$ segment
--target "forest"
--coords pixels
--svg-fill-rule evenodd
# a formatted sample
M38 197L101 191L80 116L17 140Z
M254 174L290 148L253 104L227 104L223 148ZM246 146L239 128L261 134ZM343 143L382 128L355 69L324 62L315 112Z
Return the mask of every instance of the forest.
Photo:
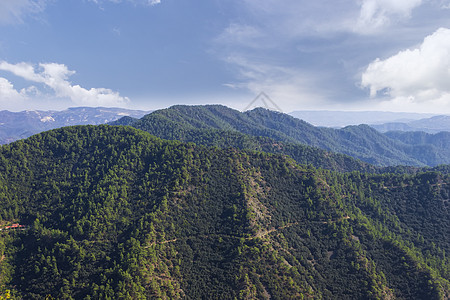
M359 165L360 171L369 164L381 167L390 167L400 165L423 167L433 167L444 164L450 164L450 134L444 133L431 135L418 132L414 133L406 133L392 132L384 134L366 125L350 126L339 129L316 127L304 121L282 113L260 108L242 112L220 105L205 105L193 106L179 105L155 111L139 119L125 117L111 124L129 125L165 139L189 141L205 145L226 141L221 138L210 140L212 135L221 135L230 136L238 133L246 135L246 140L252 140L251 145L259 145L262 137L283 144L289 144L286 155L297 154L302 149L292 149L292 146L309 146L322 151L322 161L325 161L327 156L338 156L341 160L339 166L333 166L339 170L345 164L348 169L348 160L342 162L342 158L349 156L363 163ZM305 162L305 157L300 155L301 163ZM321 167L320 162L315 161L317 167ZM352 162L353 167L357 166Z
M256 150L240 150L234 147L208 147L185 142L163 140L133 127L100 125L67 127L43 133L0 147L0 295L4 299L333 299L444 299L450 296L449 229L449 210L450 180L445 168L410 172L339 172L300 163L286 155L271 154Z

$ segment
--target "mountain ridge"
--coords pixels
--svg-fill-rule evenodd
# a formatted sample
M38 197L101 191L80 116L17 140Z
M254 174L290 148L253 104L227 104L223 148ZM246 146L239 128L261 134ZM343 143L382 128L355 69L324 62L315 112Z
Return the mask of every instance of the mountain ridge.
M196 135L200 131L209 129L239 132L251 136L263 136L277 141L311 146L320 148L324 150L345 154L377 166L409 165L416 166L433 166L450 163L450 158L447 154L447 149L433 145L423 145L419 148L423 155L418 154L417 147L391 138L366 125L350 126L340 129L323 128L317 127L288 115L259 108L243 113L220 105L210 105L206 106L174 106L170 108L156 111L149 114L138 120L127 119L126 124L151 133L167 139L177 139L182 140L189 135L189 131L197 130Z
M289 113L289 115L302 119L316 126L325 127L342 128L351 125L368 124L377 126L385 123L402 122L404 123L431 117L435 116L438 114L416 113L398 112L376 111L341 111L323 110L319 111L305 110L300 111L294 111Z
M261 109L256 109L251 112L242 113L229 109L224 106L194 106L190 107L181 105L157 111L158 117L153 122L166 123L167 130L184 126L184 130L195 130L197 135L201 135L200 131L207 130L221 130L225 134L238 132L259 138L263 136L273 140L272 144L281 143L288 143L288 155L296 155L292 152L299 152L295 145L301 144L315 147L331 152L341 153L377 166L409 165L414 166L434 166L450 163L448 148L442 146L446 141L419 144L406 142L402 139L393 139L391 134L380 135L363 125L345 127L338 130L315 127L308 123L297 119L290 119L285 114L278 115L274 112L266 113ZM150 121L136 119L146 113L142 111L129 111L120 109L80 107L60 112L53 111L49 112L30 111L24 112L28 117L19 116L11 117L11 113L1 112L0 142L5 143L56 127L78 124L89 124L109 123L124 114L131 114L120 121L122 125L138 124L142 130L145 122L147 127ZM161 128L151 133L170 139L183 139L182 137L170 136L171 132L166 132ZM279 124L269 123L271 119L277 120ZM366 166L360 166L356 170L363 170ZM266 146L264 151L272 152ZM350 170L347 166L342 169ZM308 160L298 161L302 163ZM446 137L440 135L442 139Z
M450 132L450 116L446 115L440 115L438 116L434 116L430 118L426 118L407 122L395 122L380 124L372 125L370 126L382 132L399 131L414 132L412 131L425 132L430 134L434 134L442 132Z
M41 298L47 295L60 299L107 298L208 298L237 299L258 298L377 299L382 298L441 299L449 296L449 263L442 249L448 250L450 245L445 236L449 230L448 203L450 177L436 172L407 175L374 175L356 172L341 174L299 165L289 157L258 152L198 146L191 143L163 140L131 127L99 125L67 127L46 132L0 147L0 225L16 222L30 227L23 231L0 231L0 253L6 257L0 262L0 286L10 289L15 298ZM405 205L406 199L416 205Z

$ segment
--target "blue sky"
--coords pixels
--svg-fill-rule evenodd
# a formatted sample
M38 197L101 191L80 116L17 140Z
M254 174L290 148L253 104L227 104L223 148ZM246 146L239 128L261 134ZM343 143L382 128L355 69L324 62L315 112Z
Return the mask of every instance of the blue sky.
M322 110L372 110L450 113L450 0L336 0L332 2L322 0L6 0L0 0L0 110L59 109L76 106L115 106L140 109L157 109L176 104L196 104L219 103L238 109L244 109L260 91L264 91L285 111L317 109Z

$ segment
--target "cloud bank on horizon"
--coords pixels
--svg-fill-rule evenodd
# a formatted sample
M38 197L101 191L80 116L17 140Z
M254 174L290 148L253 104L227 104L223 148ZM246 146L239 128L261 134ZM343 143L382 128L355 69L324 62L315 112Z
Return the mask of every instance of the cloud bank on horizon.
M200 104L214 101L240 109L244 99L252 100L254 96L263 90L285 110L316 109L421 111L450 113L450 85L450 0L336 0L331 6L328 0L234 0L193 3L170 0L100 0L78 1L44 0L2 0L0 4L0 37L0 68L0 109L16 109L60 102L67 106L130 106L154 109L177 103ZM82 24L77 19L77 13L86 15ZM82 86L105 86L109 88L86 88Z

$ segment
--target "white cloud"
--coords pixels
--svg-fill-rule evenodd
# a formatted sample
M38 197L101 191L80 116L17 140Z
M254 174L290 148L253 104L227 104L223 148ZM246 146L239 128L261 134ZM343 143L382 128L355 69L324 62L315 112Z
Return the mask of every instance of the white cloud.
M0 0L0 23L8 23L23 22L23 17L29 14L32 14L40 12L45 8L46 4L46 0Z
M441 0L334 0L332 6L329 1L321 0L310 1L304 0L244 0L246 10L249 12L249 17L256 16L259 18L261 26L267 25L266 29L271 28L275 29L280 35L292 38L301 35L333 34L339 32L350 32L360 34L369 34L381 32L410 19L412 15L413 10L421 6L425 3L434 3Z
M353 1L345 0L335 0L331 6L329 1L321 0L310 1L306 0L239 0L245 4L242 8L244 10L242 19L252 25L256 24L266 32L270 33L277 41L279 37L286 38L295 38L302 36L325 34L330 32L334 32L348 30L348 19L354 19L357 15L359 8Z
M354 28L356 32L363 33L370 33L389 26L394 20L397 21L409 18L411 15L413 9L421 5L423 1L419 0L361 0L361 7L359 17Z
M382 93L391 98L392 103L425 103L432 105L446 106L448 111L450 107L450 29L445 28L441 28L425 38L422 44L418 48L401 51L395 55L384 60L377 59L370 64L362 75L361 83L362 87L370 89L370 95L374 97Z
M17 91L14 87L12 83L5 78L0 77L0 109L5 109L14 110L18 107L22 107L28 99L27 94L28 90Z
M262 47L261 40L265 35L258 29L252 26L251 26L232 23L216 38L215 42L220 43L221 47L225 47L228 45L249 47L256 48Z
M22 99L24 98L23 94L19 93L14 87L12 83L7 80L7 79L0 77L0 103Z
M244 89L249 91L256 95L262 92L267 93L277 105L286 111L298 108L299 104L304 108L311 107L326 101L324 97L318 94L315 88L317 84L313 75L309 73L307 74L294 68L280 66L254 58L243 57L236 55L227 57L227 62L236 67L239 73L239 82L223 84L229 88L238 89Z
M39 75L35 73L33 65L27 63L21 62L23 63L13 64L8 63L5 61L1 61L0 64L0 70L8 71L27 80L36 82L40 82L43 83L43 81L42 76Z
M344 20L352 17L356 20L359 8L353 1L345 0L337 0L331 5L323 0L312 1L298 0L245 0L239 2L239 17L233 18L228 25L214 41L214 47L213 52L224 61L229 69L236 72L236 78L234 82L227 82L223 85L231 88L249 91L255 94L265 91L285 109L304 108L322 104L328 98L334 97L329 90L323 88L324 84L329 77L323 73L324 59L315 66L308 60L319 52L326 53L324 41L337 32L349 31L348 26ZM315 50L305 54L313 46ZM298 50L305 48L305 52Z
M43 84L53 90L55 95L54 96L58 98L69 99L76 105L95 106L125 106L129 101L129 98L120 96L120 94L109 89L101 88L97 88L85 89L78 85L73 85L68 80L71 75L75 74L75 71L71 71L64 64L51 63L39 64L39 68L37 70L33 65L26 63L11 64L2 60L0 63L0 70L8 71L29 81Z

